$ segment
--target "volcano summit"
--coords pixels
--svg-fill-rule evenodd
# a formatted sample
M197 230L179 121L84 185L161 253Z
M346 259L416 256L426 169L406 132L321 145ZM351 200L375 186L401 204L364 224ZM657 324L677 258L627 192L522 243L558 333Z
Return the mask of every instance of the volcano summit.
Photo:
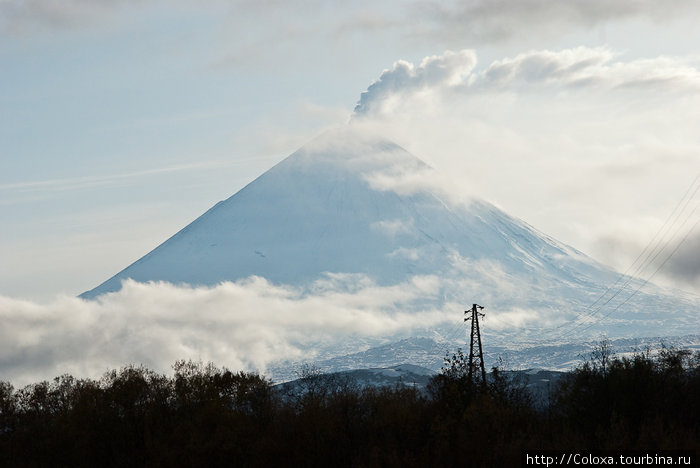
M213 285L223 281L233 281L253 275L264 277L272 282L297 285L309 284L326 273L367 275L380 284L396 284L416 275L444 275L466 263L490 262L509 273L542 278L556 276L561 282L614 279L614 274L577 251L554 240L482 200L468 199L457 201L437 184L435 170L391 141L349 138L347 131L330 131L285 159L228 199L220 202L151 252L97 287L84 293L81 297L90 298L119 289L121 280L130 278L140 282L161 281L194 285Z

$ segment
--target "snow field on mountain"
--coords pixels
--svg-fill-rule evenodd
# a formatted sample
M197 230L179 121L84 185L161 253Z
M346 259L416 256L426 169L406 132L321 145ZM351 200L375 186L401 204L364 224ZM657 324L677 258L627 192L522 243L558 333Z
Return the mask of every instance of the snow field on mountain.
M167 321L169 299L158 296L164 290L181 299L172 316L184 328L197 329L200 318L224 335L242 333L252 340L215 345L204 337L188 340L185 332L175 335L176 349L260 368L281 360L324 360L353 355L406 339L437 339L406 358L425 356L429 362L442 357L442 344L458 344L463 336L462 310L477 302L488 307L483 327L487 346L527 346L539 342L559 343L603 336L622 337L675 336L698 332L697 298L672 294L628 277L622 282L627 288L596 303L619 277L617 273L482 200L461 196L427 165L392 142L344 129L325 133L269 170L230 198L220 202L154 250L81 297L105 304L141 287L142 299ZM270 321L259 335L248 331L260 316ZM138 305L142 321L148 322L149 308ZM372 367L375 363L370 356L357 367ZM284 323L285 333L275 329ZM230 296L231 288L242 293Z

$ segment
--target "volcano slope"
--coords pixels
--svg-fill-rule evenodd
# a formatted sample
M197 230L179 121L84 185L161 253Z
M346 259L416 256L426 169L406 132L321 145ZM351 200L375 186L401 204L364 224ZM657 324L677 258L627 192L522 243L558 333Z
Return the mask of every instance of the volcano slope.
M333 361L335 368L393 365L395 361L382 361L366 352L369 348L418 339L421 344L403 357L434 369L446 350L463 341L462 311L474 302L485 304L489 313L484 329L486 346L521 348L532 343L560 343L602 336L623 337L677 336L698 333L697 298L677 292L672 294L637 279L621 276L580 252L549 237L484 200L455 196L428 165L392 142L339 129L320 136L285 159L226 200L220 202L155 249L97 287L80 295L86 299L99 299L101 295L118 291L126 279L142 282L161 281L193 287L213 287L223 282L240 282L255 276L294 289L307 296L330 290L351 294L355 289L372 287L395 294L377 306L384 315L423 314L424 319L380 335L338 337L306 346L305 355L315 360L348 356L343 362Z

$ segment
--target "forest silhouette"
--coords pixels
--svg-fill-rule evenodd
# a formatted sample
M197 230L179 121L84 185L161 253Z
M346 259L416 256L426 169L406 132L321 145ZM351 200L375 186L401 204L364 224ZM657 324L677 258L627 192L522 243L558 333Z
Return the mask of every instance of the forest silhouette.
M295 386L278 386L256 373L236 372L210 364L190 361L175 362L173 376L159 374L142 366L130 366L108 372L98 380L62 376L16 389L8 382L0 382L0 466L7 467L142 467L181 466L519 466L525 450L686 450L698 452L700 445L700 352L663 347L658 353L639 352L630 356L616 357L606 341L601 343L586 362L559 380L545 402L535 402L525 384L494 367L485 384L469 381L467 361L461 351L446 359L444 367L423 392L406 384L393 387L362 386L350 379L306 370Z

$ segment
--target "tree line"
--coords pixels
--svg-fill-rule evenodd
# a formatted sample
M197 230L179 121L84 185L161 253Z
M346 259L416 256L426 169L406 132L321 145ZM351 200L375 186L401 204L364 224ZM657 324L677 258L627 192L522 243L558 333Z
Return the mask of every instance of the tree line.
M545 405L535 404L525 385L494 368L485 383L470 382L466 360L461 351L446 359L445 367L431 381L426 391L400 385L392 388L363 387L351 380L307 371L296 387L276 386L263 376L191 361L177 361L172 377L160 374L141 366L129 366L108 372L101 379L80 379L67 375L15 389L9 382L0 382L0 467L51 467L306 466L519 466L523 450L687 449L700 450L700 352L667 348L654 355L646 351L617 358L604 341L586 362L558 382Z

